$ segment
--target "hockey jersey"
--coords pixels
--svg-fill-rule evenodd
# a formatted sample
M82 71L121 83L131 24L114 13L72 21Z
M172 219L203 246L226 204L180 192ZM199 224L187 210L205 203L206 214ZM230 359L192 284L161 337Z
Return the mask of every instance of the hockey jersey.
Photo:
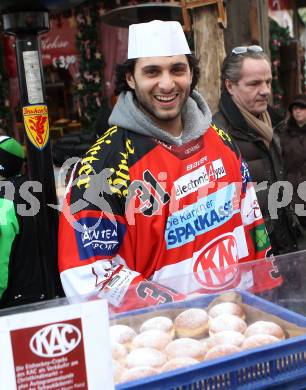
M172 145L114 126L106 131L75 166L60 218L59 243L59 267L65 295L88 294L106 291L110 302L117 306L123 305L133 285L133 296L129 295L131 307L136 307L132 301L159 303L174 300L195 292L208 293L223 291L230 288L241 288L253 291L261 291L275 287L282 281L274 264L269 241L247 166L242 160L229 135L212 125L201 137L179 146ZM258 263L251 260L266 259Z

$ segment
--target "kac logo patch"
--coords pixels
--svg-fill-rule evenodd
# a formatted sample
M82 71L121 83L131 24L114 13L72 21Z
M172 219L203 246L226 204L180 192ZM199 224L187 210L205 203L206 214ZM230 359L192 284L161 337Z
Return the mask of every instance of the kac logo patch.
M239 261L238 248L237 242L234 234L229 233L218 237L209 243L199 255L194 265L194 269L193 269L195 277L200 284L211 291L222 289L226 287L235 287L240 276L238 264Z

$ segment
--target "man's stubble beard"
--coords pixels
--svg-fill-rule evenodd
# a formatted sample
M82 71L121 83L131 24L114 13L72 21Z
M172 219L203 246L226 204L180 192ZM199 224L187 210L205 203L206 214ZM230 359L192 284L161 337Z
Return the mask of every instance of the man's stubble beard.
M142 99L142 95L138 93L137 88L134 90L134 94L136 98L139 109L145 114L149 116L153 121L155 120L169 122L175 119L180 116L183 108L186 103L187 100L190 95L190 90L189 90L184 99L178 108L179 108L175 114L169 113L169 114L165 111L160 113L160 116L158 110L152 109L150 103L145 100L147 99ZM144 102L145 104L142 103Z

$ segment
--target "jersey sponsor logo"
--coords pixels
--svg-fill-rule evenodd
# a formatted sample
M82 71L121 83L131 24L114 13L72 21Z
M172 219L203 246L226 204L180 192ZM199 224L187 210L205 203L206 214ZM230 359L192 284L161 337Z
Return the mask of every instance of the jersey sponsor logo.
M197 161L193 163L187 165L186 170L189 171L195 169L193 168L197 168L204 164L207 160L207 156L206 156L204 157L203 157Z
M46 145L49 139L49 130L48 111L47 106L43 105L37 105L31 106L23 107L23 115L25 127L28 138L33 145L38 149L43 149Z
M239 267L237 266L239 259L237 242L234 234L226 234L216 238L207 245L205 247L196 260L193 269L195 277L200 284L211 291L232 286L233 287L237 285L237 282L240 278L240 274Z
M38 356L51 358L61 356L66 354L70 352L77 347L81 340L81 333L79 329L75 326L71 324L61 323L53 324L44 327L34 334L31 339L29 345L32 352Z
M115 254L122 240L126 230L125 226L117 221L111 221L105 218L100 219L91 217L83 218L78 221L79 226L83 226L82 230L78 229L74 229L77 241L80 259L85 260L91 257L98 256L107 256Z
M176 200L184 197L191 193L198 191L198 189L208 184L225 176L226 172L221 159L218 159L206 164L203 166L181 177L174 182L175 193L176 195Z
M235 183L233 183L181 210L168 217L165 232L165 238L167 249L176 248L190 242L194 241L196 237L205 233L222 225L232 218L233 215L239 212L239 204L236 200L237 196Z
M185 149L184 152L184 154L188 156L198 151L199 149L200 151L201 145L201 141L198 142L190 147Z
M266 228L264 223L254 227L254 228L250 230L250 234L255 248L255 251L258 252L268 249L270 247L270 243Z

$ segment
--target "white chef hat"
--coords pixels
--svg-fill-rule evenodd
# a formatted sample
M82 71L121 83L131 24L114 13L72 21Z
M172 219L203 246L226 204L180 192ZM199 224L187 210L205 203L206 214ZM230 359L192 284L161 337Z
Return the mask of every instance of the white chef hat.
M191 53L182 27L180 23L176 21L164 21L156 20L146 23L133 24L129 26L128 58L129 59L144 57L163 56L169 56L185 54L189 54Z

